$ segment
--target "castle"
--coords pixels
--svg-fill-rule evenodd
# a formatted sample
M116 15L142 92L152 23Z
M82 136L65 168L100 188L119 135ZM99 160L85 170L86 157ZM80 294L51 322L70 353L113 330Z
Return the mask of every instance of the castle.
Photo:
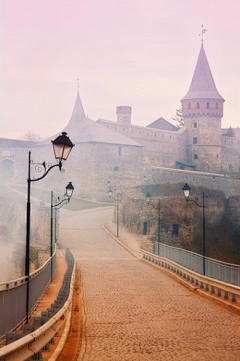
M190 87L187 93L181 100L182 108L182 114L184 121L184 127L178 128L173 125L162 118L160 118L146 127L135 126L131 124L131 107L127 106L121 106L117 107L117 122L100 119L97 121L105 126L129 137L144 145L143 155L143 164L147 164L172 168L191 169L208 172L240 172L240 129L221 129L221 121L223 114L223 106L224 100L217 90L205 52L204 48L202 44L194 73Z
M224 100L217 90L205 52L202 44L190 87L188 93L181 99L184 126L180 128L161 118L145 127L131 124L131 106L117 106L117 121L99 119L95 122L85 115L79 93L77 95L72 115L69 122L63 130L68 133L75 146L68 160L64 166L65 172L56 183L53 175L47 177L45 182L54 189L61 191L70 179L75 187L75 194L86 198L102 200L106 199L106 186L108 179L119 188L139 185L147 178L149 183L153 180L152 172L157 166L172 170L176 169L217 174L240 172L240 128L221 129L221 123ZM35 143L0 138L0 154L1 178L25 183L27 176L27 153L30 148L34 160L55 162L50 150L51 144L50 139Z

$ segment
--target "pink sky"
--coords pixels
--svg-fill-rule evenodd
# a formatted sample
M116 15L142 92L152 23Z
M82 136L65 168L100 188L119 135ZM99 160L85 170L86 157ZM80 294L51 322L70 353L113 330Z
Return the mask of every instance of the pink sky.
M205 33L204 46L218 91L226 99L222 127L239 127L239 72L240 34L239 29L240 1L236 0L82 0L0 0L1 60L1 111L0 136L10 138L18 138L29 130L46 137L61 131L69 121L76 96L78 77L80 84L80 94L86 114L93 120L100 118L116 120L116 105L132 105L132 123L140 125L147 125L161 116L170 121L180 104L180 100L188 91L201 45L200 33L202 23L208 31Z

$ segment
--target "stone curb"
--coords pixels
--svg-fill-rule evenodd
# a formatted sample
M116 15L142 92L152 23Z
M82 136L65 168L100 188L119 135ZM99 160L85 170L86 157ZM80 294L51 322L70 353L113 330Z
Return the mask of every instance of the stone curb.
M102 226L106 233L107 233L118 243L134 256L140 260L143 258L141 256L136 254L136 252L135 252L127 246L121 241L121 237L117 237L113 235L109 229L107 228L107 224L105 223L106 224L102 224Z

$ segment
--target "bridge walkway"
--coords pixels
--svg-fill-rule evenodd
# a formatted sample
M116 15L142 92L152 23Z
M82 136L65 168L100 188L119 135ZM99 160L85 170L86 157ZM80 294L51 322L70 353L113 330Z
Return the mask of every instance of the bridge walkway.
M61 225L60 237L64 246L64 240L67 239L66 247L70 248L74 256L81 274L81 280L79 284L82 299L81 346L78 360L85 361L97 360L126 361L159 361L163 360L174 361L238 361L240 354L240 324L239 316L197 295L174 279L165 272L138 259L140 238L130 237L120 228L120 238L126 238L125 246L134 248L130 254L102 229L102 225L109 221L112 217L112 211L106 210L96 212L82 213L84 212L65 213Z

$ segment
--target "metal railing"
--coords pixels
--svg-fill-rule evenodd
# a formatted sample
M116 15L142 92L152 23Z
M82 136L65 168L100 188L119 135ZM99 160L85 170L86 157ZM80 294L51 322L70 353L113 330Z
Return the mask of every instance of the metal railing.
M202 275L203 273L203 256L199 254L195 253L182 249L160 243L160 246L156 241L155 246L155 254L158 254L162 257L174 261L174 262ZM232 264L219 261L218 260L205 257L205 276L211 278L224 282L235 285L240 286L240 265Z
M26 303L27 281L26 277L21 277L21 278L0 284L0 341L4 338L5 334L17 328L24 323L26 316ZM44 264L44 265L34 272L30 273L29 280L30 284L29 305L30 313L35 309L45 290L51 280L51 257ZM53 269L56 270L56 249L53 255Z
M193 289L193 290L213 299L219 303L230 308L239 313L240 287L235 285L211 278L201 274L193 271L169 259L154 254L143 249L141 249L142 256L145 261L149 262L155 266L161 268L175 276L180 282L184 284Z
M43 317L35 317L36 321L40 318L42 322L37 322L33 328L33 332L27 334L23 334L20 338L15 338L11 335L11 341L5 346L0 349L0 360L5 361L9 360L16 361L29 359L33 357L36 360L43 359L42 351L47 349L48 357L47 355L48 360L56 360L61 352L67 340L67 336L70 329L72 302L74 286L75 274L75 262L72 254L67 248L66 253L66 260L68 264L68 268L65 274L62 285L59 291L58 296L51 308L46 309L49 311L42 312L42 315L48 313L48 316L44 315ZM49 343L54 343L54 338L59 330L64 327L64 331L61 336L58 347L57 346L50 357L49 353L50 350Z

